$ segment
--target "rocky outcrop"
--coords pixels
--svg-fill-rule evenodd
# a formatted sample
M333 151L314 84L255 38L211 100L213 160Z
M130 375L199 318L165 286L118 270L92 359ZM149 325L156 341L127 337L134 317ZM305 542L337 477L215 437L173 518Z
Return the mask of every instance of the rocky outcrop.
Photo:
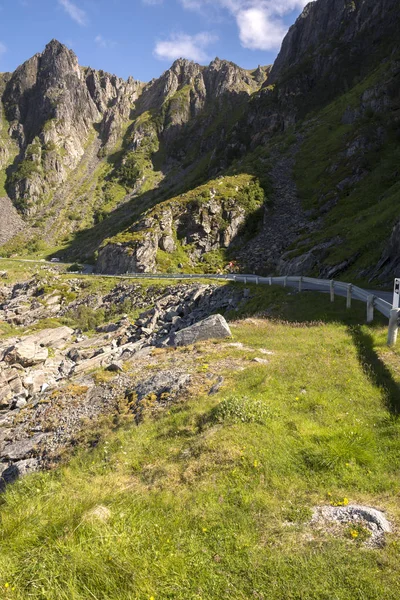
M185 249L193 264L202 259L203 255L214 250L231 247L235 243L239 243L240 233L251 211L243 201L242 193L252 186L248 181L242 188L232 182L229 195L218 186L226 185L222 177L215 186L205 187L191 194L184 194L170 201L159 204L157 208L149 211L143 219L114 240L110 240L99 252L96 268L96 272L111 273L138 272L154 272L156 268L157 251L161 250L169 254L175 253L178 244ZM261 196L256 203L258 209L262 203Z
M107 310L112 314L126 307L129 300L136 309L152 306L141 312L138 319L131 323L126 315L117 320L100 325L94 334L87 336L80 331L66 326L42 330L27 336L4 340L0 348L0 491L7 484L28 473L48 466L58 460L61 451L67 446L74 443L81 430L100 416L116 414L121 410L121 402L125 395L128 408L139 422L146 410L158 410L177 400L190 384L191 377L185 368L170 365L151 375L146 367L147 361L165 352L170 339L182 332L179 343L188 343L189 335L193 341L225 337L230 330L222 316L211 314L216 311L235 310L248 295L248 291L232 286L189 284L170 286L160 290L156 285L146 288L136 284L121 283L104 295L84 295L85 282L81 281L80 297L59 309L59 318L64 314L72 314L83 306L96 305L106 320ZM7 314L10 319L12 311L7 309L7 305L19 297L26 297L26 289L32 289L35 295L39 290L37 284L32 281L5 289L1 298L2 317ZM134 358L134 364L143 361L144 374L133 383L124 366L124 362ZM114 382L98 385L95 372L100 368L108 370ZM71 280L69 285L77 289L77 280Z
M209 317L187 328L181 329L171 337L168 343L173 346L186 346L203 340L212 339L223 339L227 337L231 337L231 331L225 319L221 315L217 314Z
M104 144L113 146L121 132L122 124L128 119L131 108L142 86L131 78L127 82L106 73L80 68L75 53L53 39L41 54L36 55L27 61L14 72L6 84L2 99L6 118L9 123L9 135L18 142L20 152L8 181L8 192L19 208L28 215L33 215L48 192L65 181L70 171L76 168L85 151L86 145L95 134L93 127L96 123L101 123L101 133Z
M342 0L318 0L309 3L283 40L281 49L270 73L268 84L275 84L279 87L278 96L284 106L303 115L311 108L321 106L353 85L355 81L366 75L388 52L387 40L394 40L400 24L397 0L358 0L354 1Z

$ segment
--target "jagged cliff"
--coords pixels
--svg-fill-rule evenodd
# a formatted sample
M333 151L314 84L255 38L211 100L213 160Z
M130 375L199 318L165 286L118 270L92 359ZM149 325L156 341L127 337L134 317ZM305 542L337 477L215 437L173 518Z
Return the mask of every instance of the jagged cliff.
M59 255L70 259L97 260L97 270L113 272L132 270L219 269L230 259L238 259L243 267L263 272L335 274L345 271L359 277L391 276L397 262L398 180L396 163L399 151L399 49L396 35L400 22L396 0L318 0L308 5L286 36L274 65L249 71L217 58L207 67L180 58L161 77L146 84L80 66L74 53L55 40L11 74L1 74L0 184L27 223L22 230L18 216L2 235L3 253L59 247ZM367 231L374 229L373 243Z

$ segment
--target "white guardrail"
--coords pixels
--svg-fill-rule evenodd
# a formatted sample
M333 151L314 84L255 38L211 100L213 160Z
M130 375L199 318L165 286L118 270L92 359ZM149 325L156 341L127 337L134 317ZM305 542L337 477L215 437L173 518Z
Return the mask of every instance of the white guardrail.
M330 280L299 276L264 277L251 274L160 274L138 273L127 273L119 277L145 278L150 279L194 279L203 278L233 281L246 284L248 283L270 285L280 285L284 287L296 287L300 292L304 290L326 292L330 294L330 299L333 303L335 294L346 297L346 307L351 309L351 304L352 298L366 303L367 307L366 322L371 323L374 317L374 308L389 319L388 341L388 345L392 345L396 343L400 309L395 308L388 302L368 291L351 284L334 280Z

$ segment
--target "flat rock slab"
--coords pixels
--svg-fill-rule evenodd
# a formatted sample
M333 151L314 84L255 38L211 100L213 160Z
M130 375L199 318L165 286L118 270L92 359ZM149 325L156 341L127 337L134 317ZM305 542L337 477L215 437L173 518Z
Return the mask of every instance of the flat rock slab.
M8 460L17 461L31 457L36 452L38 444L40 443L42 439L46 437L45 434L37 434L30 438L17 441L11 443L6 445L2 451L2 456Z
M173 346L184 346L192 344L199 341L211 339L223 339L231 336L231 332L227 322L222 315L216 314L209 317L193 325L179 331L172 335L168 343Z
M69 340L72 335L74 330L66 326L61 326L61 327L45 329L39 332L26 337L23 341L28 341L43 346L54 346L66 341Z

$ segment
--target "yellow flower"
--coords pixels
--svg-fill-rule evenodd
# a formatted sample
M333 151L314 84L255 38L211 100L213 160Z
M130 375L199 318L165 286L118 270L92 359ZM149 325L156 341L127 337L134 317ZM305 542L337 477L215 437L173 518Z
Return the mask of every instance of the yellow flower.
M298 401L299 399L299 397L296 397L295 400Z
M203 527L202 530L203 532L207 532L208 530L208 529Z
M343 500L343 505L345 505L343 506L348 505L349 501L347 497L346 496Z
M258 460L254 460L254 467L258 467Z
M353 538L357 538L359 534L358 533L356 530L351 530L351 532L350 533Z
M10 584L7 582L5 584L5 588L8 588Z

